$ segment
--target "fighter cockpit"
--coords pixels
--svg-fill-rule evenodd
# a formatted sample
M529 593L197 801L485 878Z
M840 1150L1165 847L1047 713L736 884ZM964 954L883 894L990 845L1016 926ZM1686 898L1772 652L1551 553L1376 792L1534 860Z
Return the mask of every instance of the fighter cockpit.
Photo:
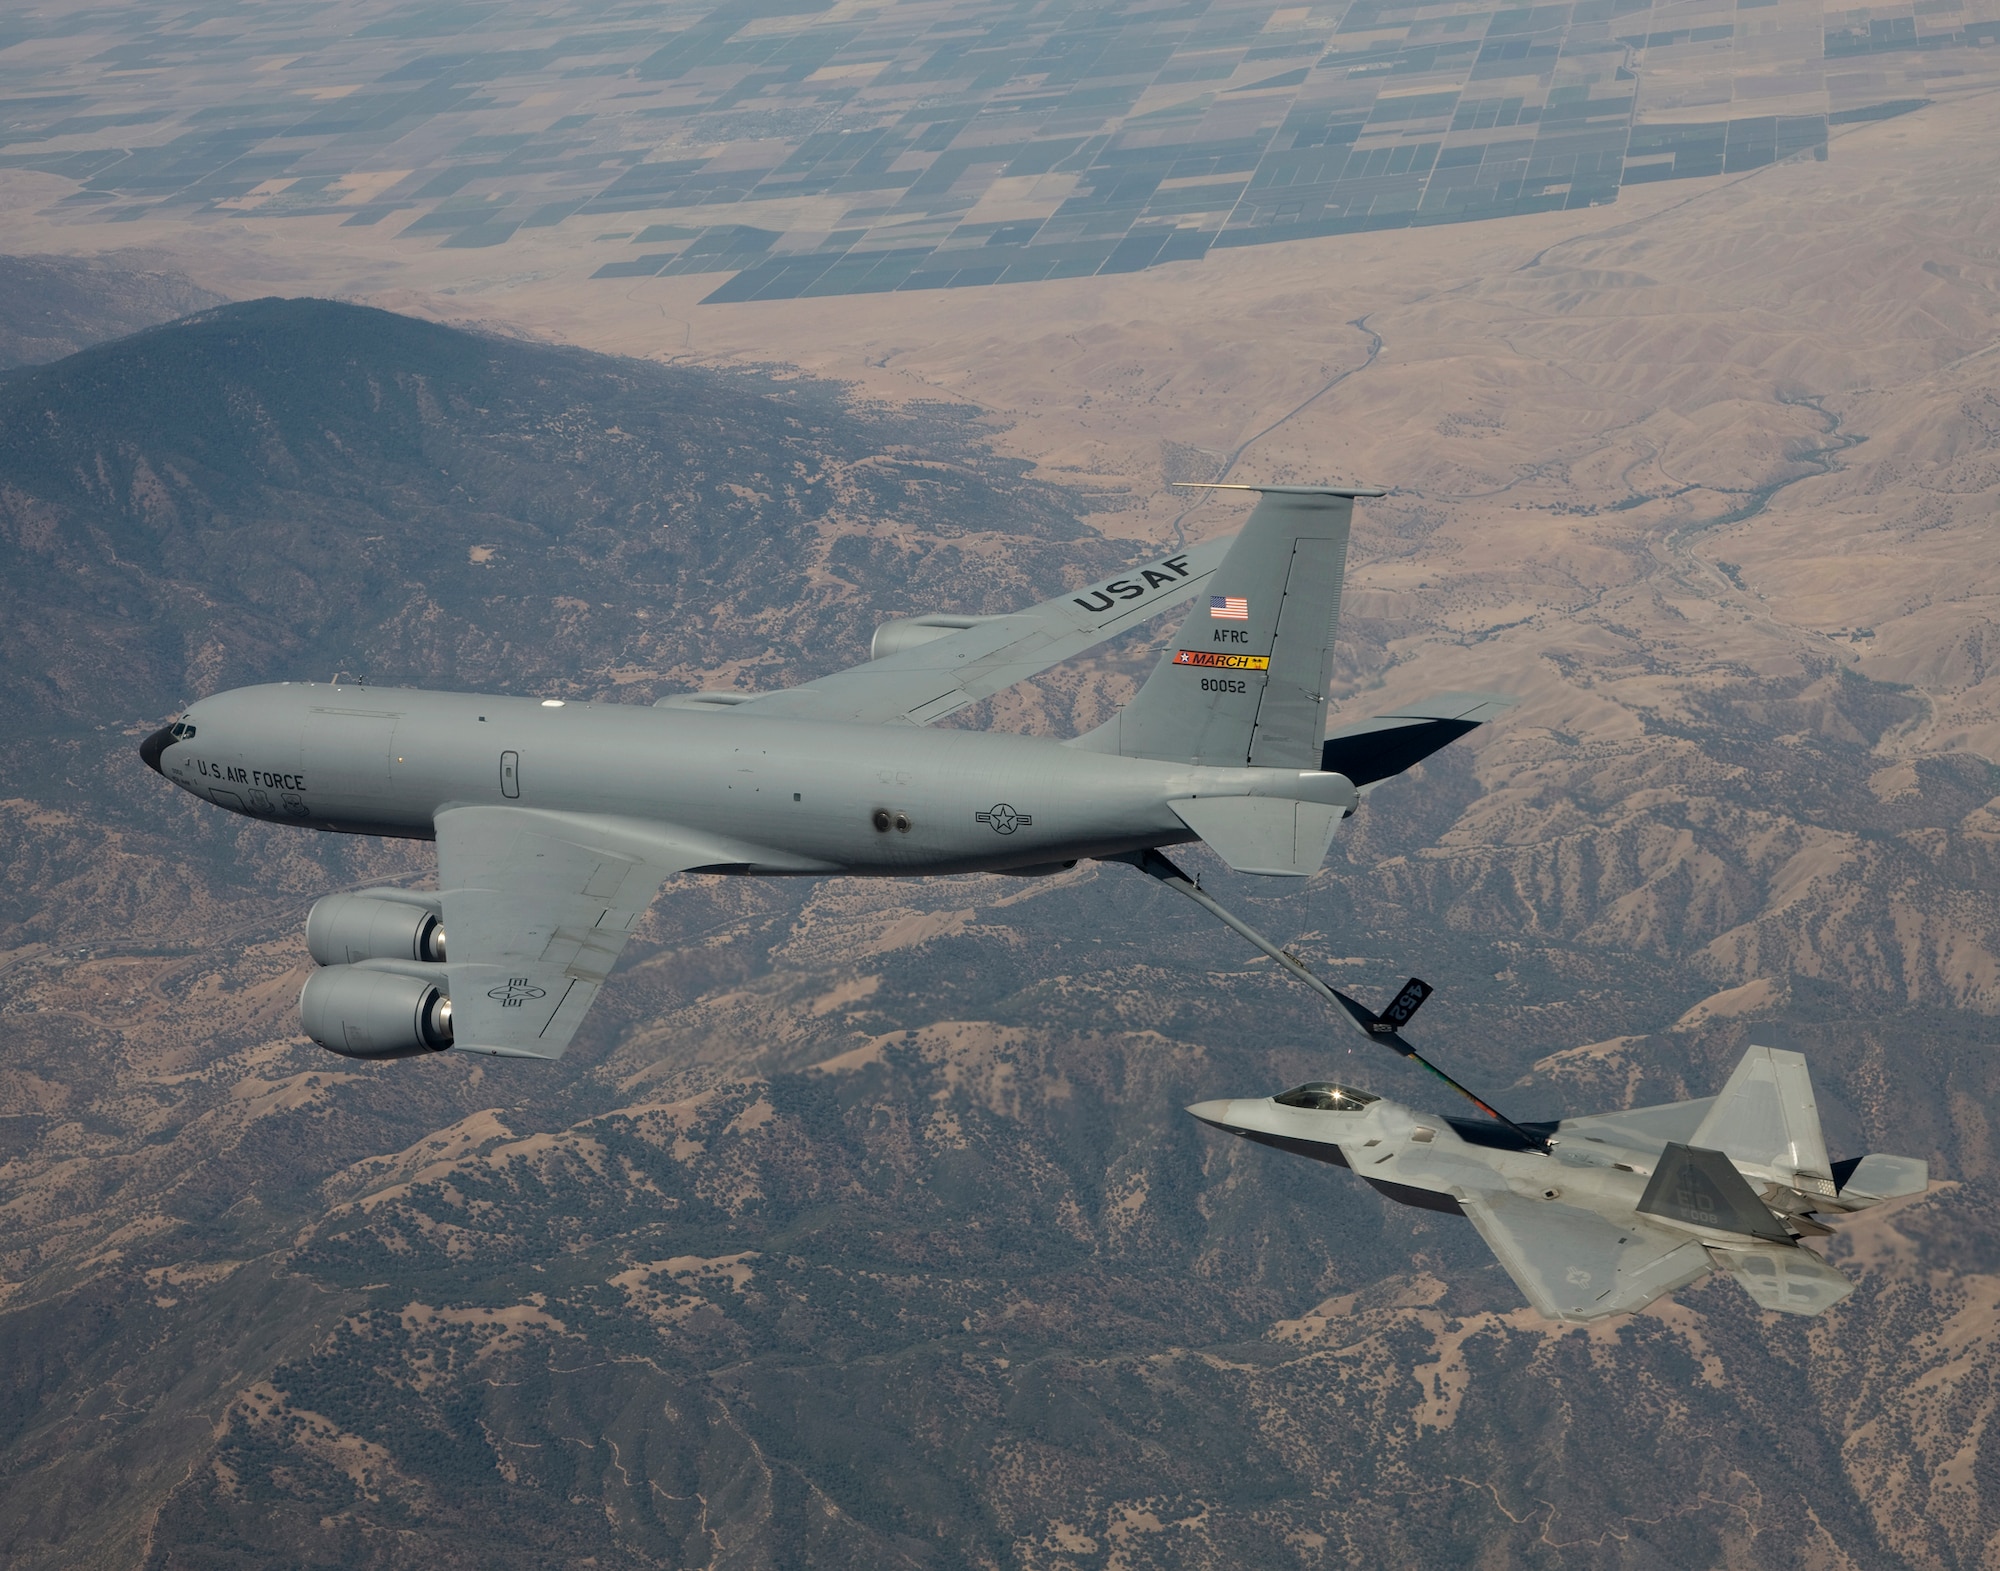
M1273 1100L1280 1105L1311 1110L1342 1112L1356 1112L1381 1099L1376 1095L1330 1082L1310 1082L1275 1096Z

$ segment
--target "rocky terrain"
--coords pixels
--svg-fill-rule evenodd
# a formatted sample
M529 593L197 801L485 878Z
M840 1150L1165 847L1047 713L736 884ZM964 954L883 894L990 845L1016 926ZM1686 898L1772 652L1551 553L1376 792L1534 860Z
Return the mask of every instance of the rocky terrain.
M1587 1334L1538 1324L1463 1222L1387 1205L1350 1178L1204 1132L1179 1107L1329 1074L1425 1102L1432 1092L1392 1059L1356 1057L1307 998L1127 869L914 885L674 880L563 1065L352 1064L305 1046L293 1028L304 908L329 887L426 874L425 849L293 836L179 799L137 763L135 739L190 694L286 673L646 699L677 686L778 683L860 659L876 619L922 609L992 610L1091 576L1129 551L1075 521L1117 500L1035 482L955 406L873 407L799 376L608 360L316 301L253 301L97 348L0 384L0 646L6 649L0 1095L0 1557L36 1565L1226 1566L1979 1566L2000 1526L1989 1436L2000 1239L1994 1232L1994 770L1965 737L1923 730L1937 699L1916 669L1879 681L1836 652L1708 661L1654 637L1605 633L1617 596L1538 632L1534 706L1373 795L1319 878L1280 894L1202 863L1217 886L1366 997L1415 970L1440 983L1422 1043L1520 1117L1705 1094L1750 1038L1809 1051L1832 1145L1925 1155L1943 1183L1930 1198L1844 1229L1832 1249L1863 1286L1820 1323L1762 1317L1729 1282ZM1444 611L1414 595L1460 555L1421 496L1367 510L1336 698L1347 717L1477 596L1459 567ZM1147 663L1139 640L990 705L971 722L1063 730L1115 703Z
M0 256L0 370L53 361L82 348L223 303L223 298L172 269L161 267L157 255L110 253L102 257Z

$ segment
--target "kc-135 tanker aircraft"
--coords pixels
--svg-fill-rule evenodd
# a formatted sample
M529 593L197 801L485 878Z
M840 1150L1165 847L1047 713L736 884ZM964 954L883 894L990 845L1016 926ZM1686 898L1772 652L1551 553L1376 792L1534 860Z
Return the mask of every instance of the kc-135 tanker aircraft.
M1505 698L1453 693L1325 735L1325 708L1354 498L1384 494L1354 487L1235 487L1260 496L1241 533L1176 552L1021 612L996 616L924 615L879 627L867 663L782 691L678 694L650 707L299 682L256 686L205 697L141 745L144 762L188 791L232 812L324 831L436 839L437 890L373 889L324 897L307 918L311 974L299 1000L306 1034L339 1054L391 1059L441 1050L549 1060L561 1055L663 880L676 873L903 876L987 872L1032 875L1200 838L1236 871L1301 878L1319 869L1337 826L1368 790L1501 711ZM1023 680L1194 597L1178 638L1130 704L1104 726L1070 741L927 727L939 718Z
M1831 1215L1924 1189L1923 1162L1881 1155L1829 1166L1803 1059L1754 1047L1718 1098L1537 1126L1515 1124L1423 1060L1399 1034L1431 989L1414 978L1378 1017L1219 905L1159 850L1199 838L1237 872L1308 877L1363 794L1506 708L1497 695L1450 694L1325 734L1324 715L1353 502L1381 491L1328 487L1227 487L1260 493L1242 532L1168 555L1025 611L999 616L924 615L878 628L868 663L778 693L687 693L641 707L294 682L240 689L201 700L141 745L146 763L187 790L233 812L325 831L436 839L438 890L372 889L323 897L306 921L314 970L299 1000L307 1034L352 1058L397 1058L444 1050L546 1060L559 1058L663 880L678 872L816 876L1056 872L1085 857L1124 860L1188 895L1388 1045L1472 1099L1493 1123L1439 1117L1323 1081L1266 1100L1208 1101L1189 1110L1219 1129L1354 1170L1393 1199L1468 1216L1540 1313L1573 1321L1632 1311L1714 1269L1728 1269L1765 1308L1815 1314L1850 1291L1845 1278L1799 1245ZM1069 742L927 726L1193 598L1197 603L1135 699L1105 725Z

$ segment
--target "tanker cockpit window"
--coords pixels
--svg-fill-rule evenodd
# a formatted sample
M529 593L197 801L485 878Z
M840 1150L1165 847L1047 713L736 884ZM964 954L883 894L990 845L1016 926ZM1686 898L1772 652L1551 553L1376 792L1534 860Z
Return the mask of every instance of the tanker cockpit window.
M197 729L195 725L184 721L177 721L169 727L169 736L176 741L183 741L192 739L196 736Z
M1372 1094L1328 1082L1312 1082L1277 1095L1273 1100L1281 1105L1311 1110L1343 1112L1357 1112L1380 1098Z

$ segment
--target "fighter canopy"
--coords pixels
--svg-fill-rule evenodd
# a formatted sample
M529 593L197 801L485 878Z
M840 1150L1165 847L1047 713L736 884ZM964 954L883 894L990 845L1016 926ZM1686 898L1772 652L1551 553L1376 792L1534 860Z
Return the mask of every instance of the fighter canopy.
M1357 1112L1382 1099L1370 1093L1328 1082L1311 1082L1278 1095L1271 1100L1282 1106L1320 1111Z

